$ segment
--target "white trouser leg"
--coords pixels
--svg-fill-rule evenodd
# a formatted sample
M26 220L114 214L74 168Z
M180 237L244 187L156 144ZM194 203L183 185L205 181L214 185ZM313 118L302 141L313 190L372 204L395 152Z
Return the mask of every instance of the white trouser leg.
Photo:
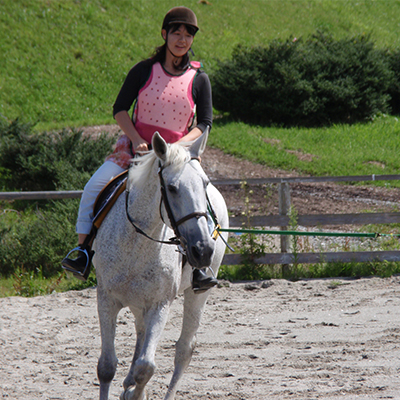
M113 178L125 170L111 161L106 161L94 174L85 186L81 199L78 216L76 227L76 232L79 234L89 234L92 226L93 217L93 209L96 198L105 185Z

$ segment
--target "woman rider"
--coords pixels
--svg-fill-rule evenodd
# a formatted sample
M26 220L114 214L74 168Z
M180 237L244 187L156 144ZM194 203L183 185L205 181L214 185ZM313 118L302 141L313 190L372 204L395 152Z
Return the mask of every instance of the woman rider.
M199 137L206 128L212 125L212 105L211 86L207 74L200 70L200 62L190 62L188 53L191 49L194 37L198 29L196 16L193 11L185 7L175 7L168 12L164 19L161 32L164 42L151 58L138 63L129 72L114 104L113 115L119 126L124 133L118 141L114 151L86 184L81 200L76 228L78 235L78 258L72 259L67 257L63 259L62 266L82 280L86 280L90 271L91 260L94 253L85 241L92 228L94 202L102 189L108 181L128 168L134 154L140 154L148 151L152 136L157 130L168 143L181 142L189 142ZM203 270L194 269L193 274L193 287L197 289L205 289L216 285L217 279L207 276ZM127 113L135 102L132 118ZM192 127L196 111L197 126Z

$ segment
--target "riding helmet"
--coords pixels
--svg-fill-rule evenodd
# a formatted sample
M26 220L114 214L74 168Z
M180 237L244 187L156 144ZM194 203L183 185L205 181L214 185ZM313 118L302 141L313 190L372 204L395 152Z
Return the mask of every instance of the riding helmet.
M195 29L196 33L199 29L197 25L197 20L196 16L194 12L188 8L182 6L180 7L174 7L165 15L163 23L162 28L167 30L167 27L172 24L183 24L191 26Z

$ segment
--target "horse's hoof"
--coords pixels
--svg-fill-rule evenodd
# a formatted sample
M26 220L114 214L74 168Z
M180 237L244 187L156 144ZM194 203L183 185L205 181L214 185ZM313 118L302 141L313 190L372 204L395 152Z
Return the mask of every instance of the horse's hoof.
M133 391L133 389L133 387L131 386L127 388L122 392L120 396L120 400L129 400L128 394ZM130 387L132 389L132 390L129 391Z
M137 393L135 397L135 385L131 386L130 386L124 390L124 391L120 396L120 400L130 400L135 399L142 400L146 400L147 397L145 393L142 393L140 397L138 399L137 397Z

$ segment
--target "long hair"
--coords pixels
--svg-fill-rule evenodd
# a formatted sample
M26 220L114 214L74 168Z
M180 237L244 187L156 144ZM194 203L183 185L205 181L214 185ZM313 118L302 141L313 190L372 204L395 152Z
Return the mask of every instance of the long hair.
M165 60L166 56L167 44L167 39L163 45L156 48L154 53L148 60L151 66L157 62L160 62L162 65ZM179 29L181 25L185 25L186 29L187 29L188 33L194 37L197 30L193 27L189 25L178 23L169 25L167 32L167 38L169 33L173 33ZM189 55L187 52L182 58L181 62L177 67L176 65L176 69L181 71L185 70L188 66L190 61Z

